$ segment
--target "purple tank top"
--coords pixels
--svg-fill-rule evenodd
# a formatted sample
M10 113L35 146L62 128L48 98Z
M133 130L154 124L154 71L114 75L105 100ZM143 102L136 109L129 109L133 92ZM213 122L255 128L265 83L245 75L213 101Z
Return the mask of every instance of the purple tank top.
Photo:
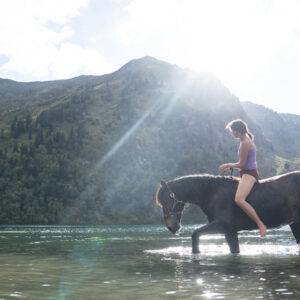
M255 169L257 168L256 155L256 147L252 148L248 151L247 159L243 169L246 170L250 170ZM240 151L240 146L238 150L238 156Z

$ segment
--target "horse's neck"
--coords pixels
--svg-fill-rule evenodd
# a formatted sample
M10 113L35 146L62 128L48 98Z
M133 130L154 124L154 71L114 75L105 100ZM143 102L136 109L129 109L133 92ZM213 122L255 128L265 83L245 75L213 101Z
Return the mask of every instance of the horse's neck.
M203 210L205 210L207 201L209 201L210 197L211 197L210 188L210 184L209 180L204 178L200 178L196 179L187 178L178 182L174 182L174 190L175 194L177 194L179 199L184 202L194 204L198 206ZM199 180L199 182L196 181Z
M193 180L189 178L184 179L185 182L178 183L177 189L180 193L178 195L183 202L194 204L200 207L203 212L207 217L210 223L214 218L214 205L210 205L215 201L214 197L222 197L224 193L224 185L221 181L224 179L217 177L216 178L210 177L200 177Z

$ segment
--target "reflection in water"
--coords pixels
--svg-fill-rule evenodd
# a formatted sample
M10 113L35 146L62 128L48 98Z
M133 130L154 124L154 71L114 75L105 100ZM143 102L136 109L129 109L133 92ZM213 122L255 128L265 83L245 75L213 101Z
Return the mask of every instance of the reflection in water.
M285 228L269 231L269 235L263 240L253 232L245 232L240 235L240 254L231 254L223 236L219 235L209 235L200 239L200 254L195 255L191 254L191 243L190 236L195 226L186 226L184 233L174 238L163 226L96 226L92 227L54 226L0 227L0 299L57 299L61 300L70 299L188 299L296 299L300 297L300 281L299 272L300 264L298 248L290 232Z
M174 271L175 269L174 276L174 281L175 281L177 285L177 289L181 289L183 286L182 287L184 277L183 276L183 263L180 259L176 259L178 260L175 260L175 266Z
M192 282L194 281L198 288L191 286L191 289L201 297L211 299L261 299L269 297L273 299L284 297L294 299L296 295L300 296L300 279L297 274L300 265L299 256L299 247L290 241L291 245L264 244L253 244L248 241L248 244L241 245L241 254L230 254L227 244L207 244L201 245L201 253L196 255L191 253L191 246L176 246L152 250L145 250L153 255L160 255L162 261L172 261L176 262L174 267L176 273L178 261L180 262L180 277L183 283L185 278L190 278ZM275 233L271 238L277 238ZM295 278L293 283L290 278Z

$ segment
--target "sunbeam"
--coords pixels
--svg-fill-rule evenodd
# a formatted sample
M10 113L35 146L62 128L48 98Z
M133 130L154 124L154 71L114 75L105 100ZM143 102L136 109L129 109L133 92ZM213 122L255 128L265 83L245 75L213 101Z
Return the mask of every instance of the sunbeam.
M109 150L105 155L100 158L100 159L90 171L87 177L87 181L89 184L81 193L78 199L85 199L86 196L93 194L97 187L97 184L92 181L96 172L98 172L107 162L111 160L114 156L125 144L141 127L146 120L151 116L155 116L155 121L158 125L162 125L170 115L181 97L190 87L198 75L191 71L186 72L179 75L177 73L175 78L169 82L174 94L168 98L166 95L162 95L156 99L149 109L143 114ZM73 206L68 208L68 217L76 214L81 208L84 201L78 200ZM116 192L116 185L106 187L106 192L109 196ZM127 175L119 172L117 174L118 178L117 182L120 184Z
M104 165L103 164L111 158L120 148L129 138L141 125L151 113L157 106L157 102L156 102L151 109L146 112L133 126L127 131L111 149L105 154L97 164L96 166L96 170L97 169Z

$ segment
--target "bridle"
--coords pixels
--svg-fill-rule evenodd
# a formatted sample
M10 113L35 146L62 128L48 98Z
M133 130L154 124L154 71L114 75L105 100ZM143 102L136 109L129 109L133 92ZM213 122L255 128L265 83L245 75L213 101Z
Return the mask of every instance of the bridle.
M184 203L185 205L185 202L178 199L175 194L170 188L167 183L168 182L165 182L168 190L169 192L170 197L174 200L173 203L173 205L171 211L165 214L167 216L173 216L177 215L183 211L177 211L176 213L175 208L178 203Z

